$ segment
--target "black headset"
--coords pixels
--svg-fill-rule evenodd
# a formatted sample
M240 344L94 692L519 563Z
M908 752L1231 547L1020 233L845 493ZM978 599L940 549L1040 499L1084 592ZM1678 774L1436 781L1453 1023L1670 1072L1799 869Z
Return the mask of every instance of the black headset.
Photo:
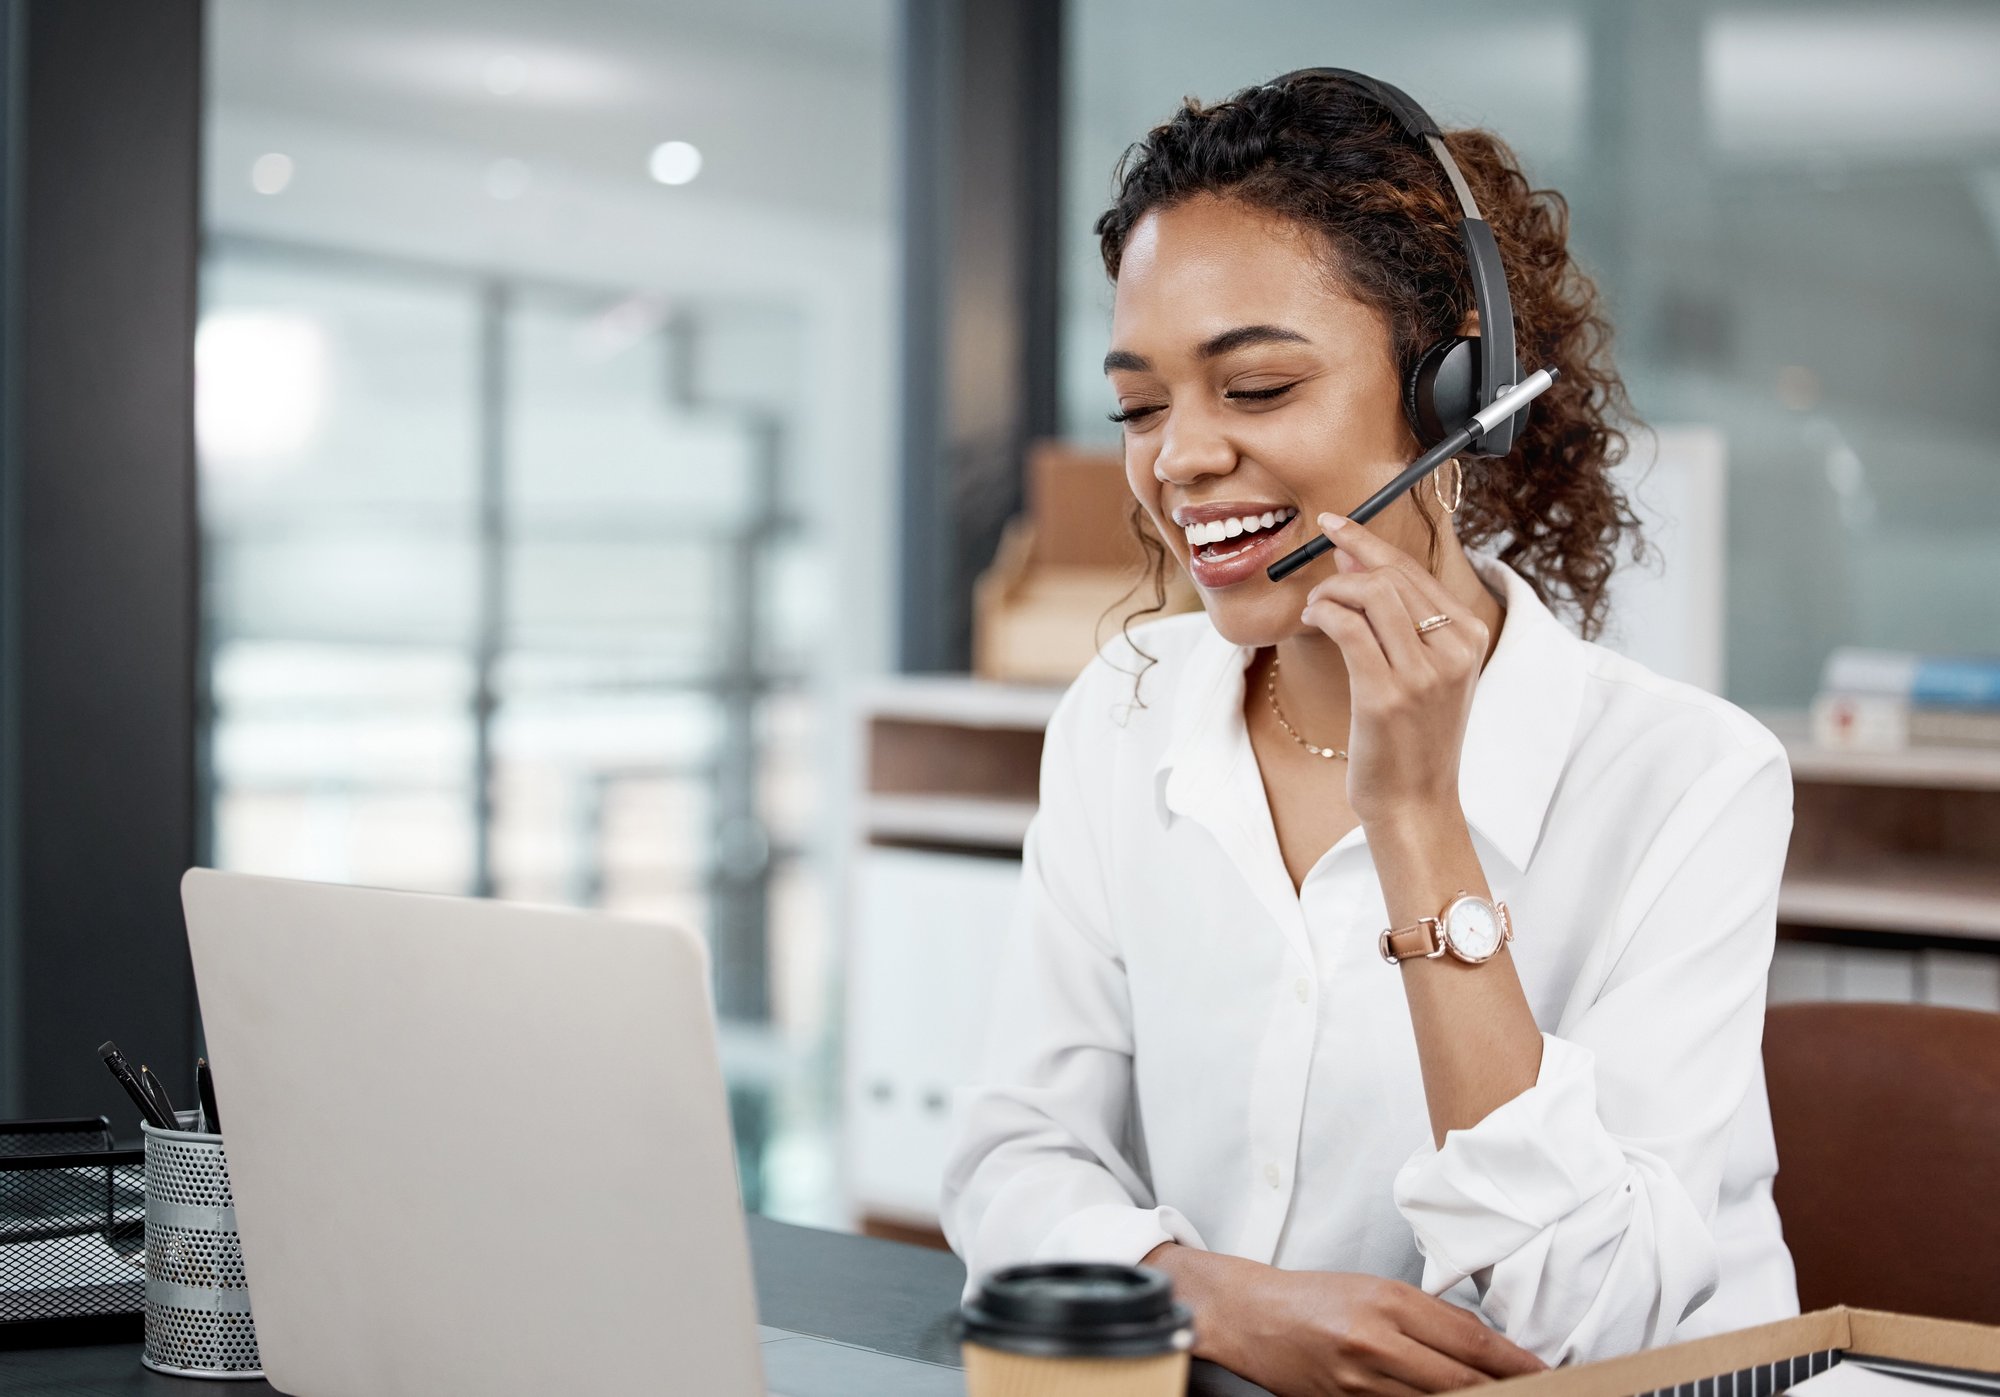
M1503 265L1492 229L1482 217L1467 184L1442 139L1442 131L1424 109L1399 88L1357 72L1333 68L1307 68L1284 74L1267 85L1280 88L1302 78L1330 78L1353 86L1388 111L1412 140L1428 148L1442 167L1464 214L1458 228L1470 271L1480 335L1447 337L1423 351L1403 382L1403 405L1410 427L1424 447L1430 447L1461 426L1522 378L1516 354L1514 319ZM1475 439L1462 454L1477 457L1503 457L1526 426L1527 407Z

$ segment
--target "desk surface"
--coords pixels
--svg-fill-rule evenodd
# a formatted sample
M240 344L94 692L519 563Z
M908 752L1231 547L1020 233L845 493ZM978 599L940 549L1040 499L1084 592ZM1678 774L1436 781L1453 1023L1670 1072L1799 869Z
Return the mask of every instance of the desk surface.
M959 1363L953 1318L964 1281L963 1265L949 1254L898 1243L789 1225L754 1216L748 1219L761 1324L954 1367ZM170 1378L142 1368L137 1343L0 1351L0 1391L13 1397L247 1397L276 1391L263 1382L212 1383ZM1242 1394L1262 1391L1202 1363L1190 1391L1197 1394Z

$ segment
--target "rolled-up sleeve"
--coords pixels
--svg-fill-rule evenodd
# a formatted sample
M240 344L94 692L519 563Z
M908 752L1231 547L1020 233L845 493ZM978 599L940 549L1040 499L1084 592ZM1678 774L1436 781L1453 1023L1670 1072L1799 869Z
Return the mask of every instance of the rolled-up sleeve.
M1041 768L1041 805L1025 839L1021 904L1000 960L980 1084L957 1092L955 1138L945 1171L940 1213L946 1237L968 1268L968 1291L977 1277L1000 1266L1031 1260L1137 1261L1163 1241L1204 1245L1185 1216L1155 1202L1144 1173L1142 1148L1134 1137L1131 1012L1125 970L1112 933L1103 866L1083 788L1075 722L1081 684L1068 695L1050 723Z
M1792 821L1790 776L1783 749L1773 740L1744 747L1691 783L1645 852L1618 908L1606 908L1609 953L1600 989L1545 1037L1536 1083L1478 1123L1414 1154L1398 1172L1393 1192L1423 1254L1425 1289L1473 1297L1492 1324L1551 1363L1602 1358L1670 1341L1677 1326L1713 1293L1719 1276L1714 1224L1731 1131L1757 1078L1779 882Z

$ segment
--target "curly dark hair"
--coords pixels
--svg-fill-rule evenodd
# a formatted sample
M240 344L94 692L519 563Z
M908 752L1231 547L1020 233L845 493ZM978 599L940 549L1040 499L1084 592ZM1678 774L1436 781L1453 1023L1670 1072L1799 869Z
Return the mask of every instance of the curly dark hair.
M1476 303L1458 228L1460 209L1439 162L1369 92L1337 76L1308 74L1242 91L1206 107L1194 98L1126 151L1116 170L1116 201L1095 223L1106 271L1115 282L1127 240L1143 216L1205 193L1293 220L1321 235L1340 284L1386 317L1400 373L1407 374L1427 347L1458 332ZM1507 457L1468 468L1454 528L1468 546L1502 538L1498 553L1546 603L1574 610L1586 639L1600 632L1621 541L1629 538L1634 559L1647 555L1637 520L1610 473L1628 445L1619 425L1638 426L1609 352L1610 330L1595 284L1568 251L1568 203L1554 190L1532 188L1510 146L1488 130L1463 128L1443 135L1495 237L1504 263L1522 363L1560 368L1560 378L1539 400ZM1169 554L1144 527L1156 598L1162 601Z

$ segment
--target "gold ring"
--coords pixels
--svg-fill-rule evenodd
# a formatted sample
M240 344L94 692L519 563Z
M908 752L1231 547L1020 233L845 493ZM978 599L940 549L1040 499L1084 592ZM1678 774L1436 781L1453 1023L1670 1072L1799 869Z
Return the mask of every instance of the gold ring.
M1451 623L1453 618L1444 614L1437 614L1424 619L1416 624L1415 628L1417 635L1422 635Z

